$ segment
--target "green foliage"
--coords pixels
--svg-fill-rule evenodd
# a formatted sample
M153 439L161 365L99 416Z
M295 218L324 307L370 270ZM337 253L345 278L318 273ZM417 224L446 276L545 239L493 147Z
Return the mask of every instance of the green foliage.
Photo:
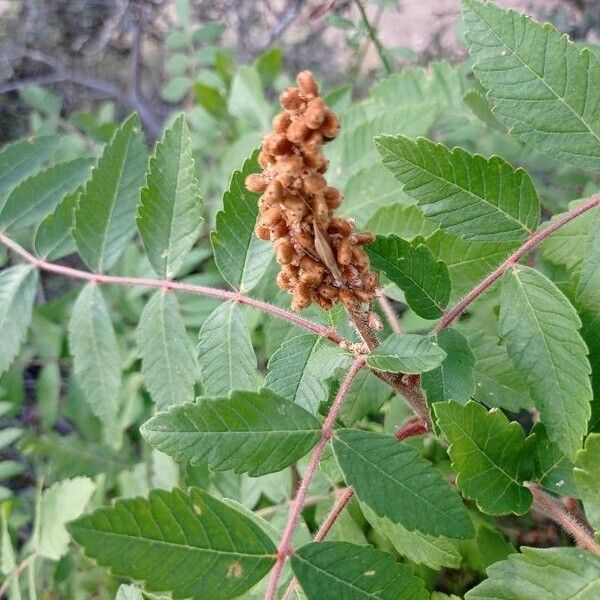
M440 331L435 338L441 349L445 352L446 356L440 366L423 374L422 379L422 385L427 394L429 404L443 400L452 400L464 404L470 399L474 385L474 378L473 374L475 362L475 358L467 340L461 333L453 329Z
M592 433L586 439L584 448L578 451L575 462L574 475L575 484L584 506L587 518L595 529L600 529L600 434Z
M151 264L158 275L170 279L177 273L190 249L193 245L202 227L202 201L198 184L194 175L194 160L192 154L191 141L184 116L180 115L170 128L166 130L161 141L156 145L155 154L151 157L146 180L146 187L142 189L137 221L138 227Z
M376 269L384 273L389 280L405 292L406 302L418 315L426 319L434 319L442 315L450 296L451 286L448 270L444 262L437 261L429 249L423 244L414 245L395 235L391 235L387 237L378 236L373 244L368 245L366 249L372 265Z
M158 408L162 410L194 399L194 385L197 379L198 365L193 345L187 334L184 322L181 316L176 297L163 290L159 290L150 299L142 311L138 328L138 344L142 362L142 372L148 389Z
M29 123L28 138L0 148L0 592L12 600L41 597L134 600L280 599L294 576L299 580L293 598L504 600L595 598L600 592L596 531L600 528L600 226L597 177L582 171L600 166L597 57L528 18L486 2L464 0L465 28L474 63L424 62L424 54L384 46L371 15L341 3L320 22L338 29L352 56L333 57L326 77L316 72L325 102L340 116L341 134L323 147L329 164L324 176L345 198L335 213L378 237L365 248L380 285L372 304L290 312L290 297L277 288L273 244L255 237L259 195L245 189L245 178L259 171L257 147L277 111L276 100L293 80L286 67L305 56L295 37L293 58L286 50L289 35L260 54L254 28L271 26L273 17L240 20L239 37L218 21L195 23L201 11L191 0L175 0L172 23L140 30L139 72L125 93L74 111L77 94L28 85L9 97L3 131L9 136ZM364 78L362 46L369 41L392 74L381 80L376 69ZM119 125L114 118L131 102L144 109ZM134 2L118 30L138 22ZM516 550L516 544L537 542L558 548ZM150 73L149 47L165 64ZM396 6L379 1L382 23ZM237 65L240 52L256 56L251 64ZM548 517L561 523L565 535L556 536ZM11 107L27 118L14 126ZM299 193L301 180L293 180L287 192ZM147 162L145 140L154 147Z
M225 194L223 200L223 210L216 215L216 229L211 235L211 240L217 265L224 279L235 289L246 292L253 288L260 280L272 259L272 252L269 244L257 238L253 231L258 213L258 194L250 192L245 188L244 181L248 175L258 171L257 152L251 158L246 161L241 171L236 171L232 177L229 190Z
M375 141L384 163L404 186L404 191L416 199L423 214L447 230L467 240L492 241L521 241L536 228L539 220L539 204L535 190L527 173L521 169L514 169L505 161L495 156L488 160L478 155L470 155L459 147L452 150L423 138L412 140L402 136L381 136Z
M199 359L203 389L206 395L223 395L234 389L256 389L256 358L244 316L238 305L232 302L224 302L207 317L199 333L198 345Z
M426 460L420 457L416 450L405 444L398 443L393 437L350 429L343 429L337 433L334 442L334 451L348 484L353 487L358 498L369 506L377 515L387 517L394 523L400 523L410 531L416 530L423 533L458 538L469 538L473 533L472 526L466 510L456 494Z
M74 190L88 178L92 162L88 159L76 159L67 163L59 163L35 174L22 181L12 192L8 197L0 213L0 227L7 231L12 231L30 226L54 211L65 194Z
M367 361L372 368L383 371L401 371L407 373L419 373L434 369L442 363L446 356L444 350L436 343L423 336L407 334L392 334L377 348L369 354Z
M38 282L38 272L27 265L20 265L5 270L0 273L0 338L3 342L2 354L0 352L0 373L5 372L12 362L20 347L26 334L30 320Z
M189 461L193 463L207 463L214 470L227 470L232 469L236 472L248 472L252 477L279 471L300 459L315 445L320 436L319 422L303 408L264 389L259 393L233 391L228 398L216 398L200 397L193 403L188 403L157 414L142 426L141 433L151 445L181 461Z
M192 488L188 494L178 490L168 492L154 489L147 500L142 498L120 500L111 508L102 508L71 523L68 528L75 541L83 547L87 555L102 565L110 567L114 575L126 575L137 580L144 580L149 591L171 591L173 598L212 598L216 600L234 598L249 589L267 573L275 559L275 547L263 530L246 517L200 489Z
M345 542L325 542L309 544L299 549L292 559L292 568L309 600L318 599L328 600L342 597L351 600L375 599L390 600L424 600L428 598L423 582L413 575L409 567L396 563L392 555L364 546L358 546Z
M590 366L587 357L587 349L578 331L581 323L577 313L567 299L553 283L538 272L528 267L521 267L509 269L503 277L499 330L507 340L507 351L514 365L529 381L532 398L547 428L549 437L567 455L572 457L581 446L582 438L587 429L592 395L589 379Z
M448 451L452 461L452 466L457 475L456 484L465 497L476 501L479 509L488 514L497 515L510 513L523 514L529 510L532 500L531 492L523 486L523 481L529 478L532 470L531 457L532 437L526 440L521 426L515 422L509 422L503 413L496 409L489 411L477 403L470 402L463 406L455 402L438 402L434 407L438 424L450 444Z
M567 600L575 598L583 600L593 600L600 588L600 559L592 554L573 548L560 548L540 549L523 547L522 554L513 554L507 560L494 564L488 571L488 578L466 594L466 600L511 600L515 598L522 600L537 600L542 597L552 600Z
M474 72L488 92L494 116L522 142L533 145L553 157L586 168L597 170L600 166L600 113L598 109L598 78L600 71L598 57L588 49L581 50L549 24L542 25L516 11L506 11L492 3L475 0L463 0L464 20L471 55L475 61Z
M133 235L135 214L147 159L138 117L133 115L116 131L99 159L81 196L75 213L73 234L80 254L91 269L97 271L104 271L112 267Z
M265 381L265 386L277 394L301 406L312 414L316 413L320 403L327 399L328 387L323 377L315 373L315 363L324 360L319 350L323 348L324 343L322 339L312 334L302 334L286 340L270 358L268 364L268 371Z
M73 358L75 376L84 393L85 398L93 412L102 422L105 440L109 441L113 439L118 409L118 397L121 384L121 361L119 347L104 296L96 284L90 282L81 291L74 305L69 325L69 343Z

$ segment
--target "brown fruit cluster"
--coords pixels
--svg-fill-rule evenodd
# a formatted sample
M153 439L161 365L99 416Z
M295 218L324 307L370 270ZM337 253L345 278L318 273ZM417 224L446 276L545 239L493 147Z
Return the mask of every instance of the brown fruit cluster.
M273 131L264 138L258 162L264 171L248 176L246 186L250 191L262 193L259 203L260 216L255 231L259 238L272 241L281 267L277 280L278 286L293 295L292 310L300 311L314 302L327 311L339 300L351 310L368 312L375 294L377 275L370 271L368 258L362 246L373 241L374 237L369 233L355 233L353 220L333 216L343 199L336 187L328 186L324 176L328 163L321 150L322 144L336 138L340 127L338 118L324 103L313 75L307 70L297 76L298 87L288 88L281 94L280 101L284 110L273 119Z

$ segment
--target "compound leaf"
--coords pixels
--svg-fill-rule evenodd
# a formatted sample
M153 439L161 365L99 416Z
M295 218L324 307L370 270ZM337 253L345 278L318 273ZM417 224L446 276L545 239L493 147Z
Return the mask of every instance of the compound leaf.
M521 241L537 228L539 220L539 202L531 179L524 170L515 168L495 155L488 160L477 154L470 154L460 148L449 149L424 138L412 140L403 136L379 136L375 141L384 163L404 186L404 192L415 198L424 215L437 223L449 232L468 240L504 242L509 241Z
M354 489L359 500L367 504L377 515L386 517L395 523L399 523L411 531L415 530L432 535L442 535L453 538L466 538L474 536L473 526L466 510L457 494L444 480L441 474L412 447L404 443L400 443L393 437L371 432L347 429L337 431L333 446L335 453L348 485Z
M578 330L581 323L576 311L558 288L542 274L528 267L520 266L508 270L502 278L499 332L507 339L507 351L517 370L525 376L530 386L532 398L548 431L548 436L568 457L573 458L576 451L580 448L590 415L591 387L589 378L590 366L587 356L587 348Z
M457 474L456 484L465 497L476 501L478 508L489 515L516 514L523 514L529 510L532 502L532 495L529 489L523 486L523 481L531 475L532 465L531 459L532 437L526 440L522 427L516 422L509 422L505 415L496 408L488 412L482 405L470 401L464 406L452 401L435 403L434 408L438 424L450 444L448 452L452 461L452 466Z
M446 357L445 351L426 337L413 334L406 334L394 333L389 336L375 349L370 353L367 359L368 365L376 370L409 373L419 373L432 370L439 366Z
M260 195L246 189L245 180L248 175L259 171L256 151L244 164L241 171L236 171L232 177L229 190L225 194L223 200L223 209L216 214L216 229L211 234L211 241L217 266L222 276L233 288L246 293L257 284L265 272L273 256L271 245L267 242L259 239L253 231L258 214L258 199Z
M233 302L224 302L215 309L204 322L199 333L198 347L201 378L204 393L211 396L226 395L233 389L255 389L257 378L256 370L257 362L244 315L238 305Z
M463 0L464 21L471 54L475 62L474 69L476 75L487 90L494 116L522 142L530 144L551 156L583 168L600 170L600 62L594 53L588 49L580 50L550 24L540 24L522 13L504 10L492 3L475 0Z
M100 565L109 567L114 575L145 581L145 587L151 591L169 591L176 600L187 598L225 600L239 596L260 580L270 569L275 561L276 548L265 532L250 519L200 489L192 488L188 494L178 489L171 491L153 490L147 499L138 498L117 500L113 507L99 509L70 523L68 529L75 541L82 546L87 556L96 560Z
M406 302L418 315L426 319L434 319L441 316L450 296L451 286L448 269L443 261L438 261L427 247L422 244L414 245L395 235L391 235L387 237L377 236L376 241L365 248L374 268L383 272L387 278L405 292Z
M26 334L30 322L37 289L38 271L27 265L19 265L0 271L0 338L2 342L2 350L0 354L0 375L9 367L17 353Z
M538 600L595 600L600 592L600 558L592 554L576 548L554 548L544 549L521 547L521 554L513 554L506 559L490 566L487 571L488 578L465 594L465 600Z
M416 577L408 566L397 563L393 555L367 546L360 546L346 542L319 542L308 544L300 548L292 558L292 568L308 600L336 600L340 598L347 600L428 600L429 594L425 589L423 581Z
M146 154L139 120L136 115L131 115L116 131L100 157L82 194L75 212L73 233L78 250L91 270L103 272L113 266L134 232L135 213L146 165Z
M194 161L191 141L184 115L180 115L164 133L162 139L157 142L154 155L150 158L145 187L141 191L141 199L138 209L137 225L151 264L157 274L164 278L172 278L181 266L187 254L195 242L203 223L202 202L199 186L194 174Z
M198 463L206 462L212 469L220 471L232 469L236 472L247 472L251 477L279 471L300 459L316 444L320 437L320 424L312 415L299 406L266 390L257 393L241 391L233 391L228 398L213 398L201 397L196 402L173 407L167 412L160 412L142 426L141 432L148 443L179 461Z
M142 358L142 370L147 388L160 410L179 404L193 400L198 366L193 344L188 337L179 309L177 299L173 294L161 289L150 298L141 315L137 331L139 352Z

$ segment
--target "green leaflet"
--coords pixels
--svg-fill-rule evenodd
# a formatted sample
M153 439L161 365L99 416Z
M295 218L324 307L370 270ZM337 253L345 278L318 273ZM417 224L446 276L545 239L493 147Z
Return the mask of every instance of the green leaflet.
M540 251L544 258L556 264L564 265L571 270L578 267L586 254L586 242L596 219L600 213L600 208L597 207L588 211L559 228L540 245ZM582 204L583 200L576 200L569 203L569 211ZM564 212L550 218L550 224L564 216Z
M553 493L563 496L579 497L573 478L573 463L558 449L557 445L549 440L543 423L537 422L531 430L531 434L535 435L534 460L534 480L539 482L544 488Z
M7 145L0 150L0 212L8 196L14 186L34 172L47 160L55 149L57 139L52 136L46 136L33 139L29 138Z
M205 395L227 395L231 389L256 389L257 379L256 369L257 365L255 353L252 344L244 315L239 306L233 302L222 302L209 316L203 324L199 333L198 346L198 356L201 372L201 379Z
M70 539L65 527L66 523L80 516L84 510L96 488L96 484L88 477L76 477L72 479L66 479L55 483L42 493L39 511L39 534L36 543L36 551L43 557L53 560L58 560L67 552Z
M0 228L9 232L35 224L53 211L66 194L72 192L89 178L92 160L82 158L63 163L59 163L36 173L21 182L9 195L0 214Z
M321 402L327 401L328 395L328 387L324 377L320 377L311 363L324 345L323 338L310 333L295 336L285 341L281 345L270 358L268 364L268 371L265 381L265 386L277 394L301 406L312 414L316 413Z
M224 600L241 595L266 575L275 561L276 548L265 532L248 518L200 489L192 488L188 494L178 489L172 491L152 490L147 500L141 498L118 500L112 508L102 508L69 524L68 529L75 541L83 547L86 555L107 567L117 576L125 576L144 581L147 590L171 592L173 598L177 600L186 598Z
M391 390L389 386L378 378L369 369L361 369L354 379L346 396L340 410L339 417L346 426L352 426L361 419L366 416L376 414L385 402L390 396Z
M105 147L80 198L79 204L75 211L73 235L79 252L91 270L103 272L112 267L133 235L136 207L143 180L146 163L146 153L138 117L132 114L115 132L111 140Z
M154 155L150 158L145 187L141 191L141 199L138 209L137 225L151 264L157 274L164 278L172 278L181 266L187 254L195 242L203 224L202 201L199 186L194 174L194 163L191 140L184 116L182 113L164 133L162 139L157 142Z
M2 350L0 354L0 374L7 370L18 352L27 332L31 318L38 282L38 271L27 265L19 265L3 270L0 274L0 340L2 340Z
M473 372L475 363L475 358L465 337L458 331L454 329L446 329L437 334L435 338L441 349L446 352L446 357L438 368L424 373L422 377L422 385L427 395L427 399L430 404L444 400L453 400L463 405L470 399L474 386Z
M588 309L595 309L595 313L600 313L600 210L590 211L595 214L595 218L585 243L583 260L577 290L577 302Z
M74 210L79 201L81 191L78 190L64 196L51 214L47 215L37 228L34 239L34 248L37 255L48 260L56 260L74 252L76 248L72 233Z
M584 448L578 451L576 456L575 467L573 472L576 488L582 500L585 510L586 515L590 523L596 530L600 530L600 434L596 433L592 433L586 439Z
M447 355L437 343L430 341L427 337L411 334L404 334L394 333L389 336L375 349L368 355L367 362L369 366L377 370L410 373L419 373L434 369L440 365Z
M245 180L248 175L259 171L257 160L258 154L256 151L244 164L242 170L234 172L229 189L225 194L223 200L223 209L216 214L216 229L211 234L211 241L217 266L224 279L235 289L246 293L256 285L264 274L273 256L271 245L267 242L256 237L254 229L258 214L258 203L259 194L248 191L245 186Z
M529 17L514 11L506 11L492 3L475 0L463 0L464 24L476 75L487 90L494 116L522 142L530 144L551 156L583 168L600 170L600 64L597 57L589 50L580 50L550 24L541 25Z
M394 234L387 237L378 236L374 242L365 247L373 268L382 271L387 277L391 281L405 292L406 301L416 314L426 319L435 319L442 315L450 296L451 286L448 270L443 262L437 260L429 249L424 244L413 245Z
M243 120L254 129L263 132L268 129L272 110L263 93L263 88L258 72L253 66L243 65L237 69L231 85L230 95L228 101L228 110L230 114Z
M337 600L341 598L345 600L428 600L429 594L425 589L423 581L416 577L408 566L397 563L392 555L367 546L360 546L346 542L319 542L306 545L299 549L291 561L293 570L308 600Z
M531 395L545 425L549 436L568 457L573 458L576 451L581 447L582 437L586 433L592 395L589 377L590 368L587 356L587 348L578 331L581 324L576 312L567 299L553 283L540 273L528 267L520 266L507 270L502 279L499 333L507 339L507 351L514 365L526 378L530 386Z
M240 391L233 391L228 398L199 398L196 402L173 407L167 412L159 413L142 426L141 432L148 443L178 460L196 463L207 463L212 469L220 471L232 469L237 473L246 472L253 477L282 470L307 454L320 438L320 424L312 415L299 406L266 390L257 393Z
M413 140L403 136L379 136L376 140L376 145L381 155L383 162L404 185L404 192L415 198L423 214L451 233L468 240L504 242L511 241L518 242L523 240L537 227L539 220L539 202L532 182L527 173L521 169L515 169L501 158L494 156L488 160L477 154L470 154L460 148L449 149L424 138Z
M518 423L509 421L501 411L494 409L488 412L484 407L474 402L468 402L464 407L455 402L437 402L434 407L438 425L450 443L448 452L452 460L452 466L457 474L456 484L466 498L475 500L479 509L488 514L499 515L511 513L523 514L529 510L532 502L532 493L521 484L532 475L532 465L531 456L534 438L526 439L522 428Z
M458 541L446 537L424 534L417 531L410 531L398 523L394 523L388 518L378 516L366 503L361 503L360 507L366 519L377 532L391 543L398 553L419 564L423 564L435 570L445 567L458 568L461 563L461 555L458 546Z
M159 290L148 301L140 317L137 333L139 351L142 358L142 371L146 385L159 410L194 400L194 387L198 372L198 365L193 344L187 334L180 312L176 296L165 290Z
M350 429L343 429L336 432L333 445L335 454L349 486L353 487L359 500L367 504L377 515L389 518L392 522L401 524L410 531L416 530L430 535L442 535L453 538L468 538L474 534L472 524L467 512L455 491L445 482L441 474L412 447L404 443L400 443L393 437L375 433Z
M412 204L406 205L399 203L394 204L380 208L370 217L366 225L366 229L377 235L386 236L393 234L407 240L411 241L418 236L429 236L435 232L436 226L424 217L416 205ZM385 172L392 176L386 168Z
M475 357L474 374L475 385L473 393L473 398L489 407L497 407L514 412L531 407L533 403L530 397L529 389L524 376L515 369L507 353L506 347L502 345L497 337L478 332L477 333L467 332L470 347Z
M465 600L541 600L596 600L600 592L600 558L592 554L576 548L558 548L542 549L521 547L522 553L509 556L506 560L496 563L488 568L488 578L465 595Z
M103 424L105 441L114 439L121 383L121 362L119 348L108 309L101 291L95 283L88 283L81 291L73 307L69 324L69 345L73 357L74 373L94 414L98 416Z

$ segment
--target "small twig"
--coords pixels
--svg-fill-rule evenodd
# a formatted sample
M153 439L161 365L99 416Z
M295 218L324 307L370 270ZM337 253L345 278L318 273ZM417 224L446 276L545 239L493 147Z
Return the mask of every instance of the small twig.
M34 552L28 556L11 571L6 577L6 578L0 587L0 599L4 597L13 579L18 579L23 571L26 569L29 564L37 558L37 553Z
M393 332L398 333L403 333L403 329L401 324L391 304L386 296L382 293L380 293L377 300Z
M600 194L596 194L587 201L576 208L566 213L543 229L533 233L523 245L518 249L505 261L485 278L451 309L446 312L433 330L434 335L450 326L464 311L468 306L478 298L510 268L517 264L520 259L555 231L570 221L596 206L600 206Z
M591 528L571 514L559 503L543 490L539 484L531 483L527 485L532 493L534 502L533 507L546 516L561 526L575 541L578 547L589 551L600 556L600 545L595 540Z
M354 379L358 373L365 365L365 356L360 356L355 359L341 384L334 401L325 420L321 433L321 438L313 450L307 467L292 506L278 549L276 561L271 573L265 600L274 600L276 595L278 582L284 567L285 561L292 552L291 540L305 503L309 487L318 467L322 454L333 435L335 422L340 409Z
M337 344L344 340L333 329L308 320L300 316L268 303L246 296L242 293L203 286L182 283L174 281L156 279L114 276L84 271L46 261L34 256L6 235L0 231L0 242L10 250L30 264L39 269L72 278L102 284L108 284L126 286L139 286L185 292L198 295L213 297L225 300L232 300L241 304L245 304L274 315L295 325L304 328Z
M353 0L359 10L362 21L367 31L367 34L376 49L386 73L389 77L393 72L393 68L389 61L389 59L373 25L369 21L365 8L360 0Z

